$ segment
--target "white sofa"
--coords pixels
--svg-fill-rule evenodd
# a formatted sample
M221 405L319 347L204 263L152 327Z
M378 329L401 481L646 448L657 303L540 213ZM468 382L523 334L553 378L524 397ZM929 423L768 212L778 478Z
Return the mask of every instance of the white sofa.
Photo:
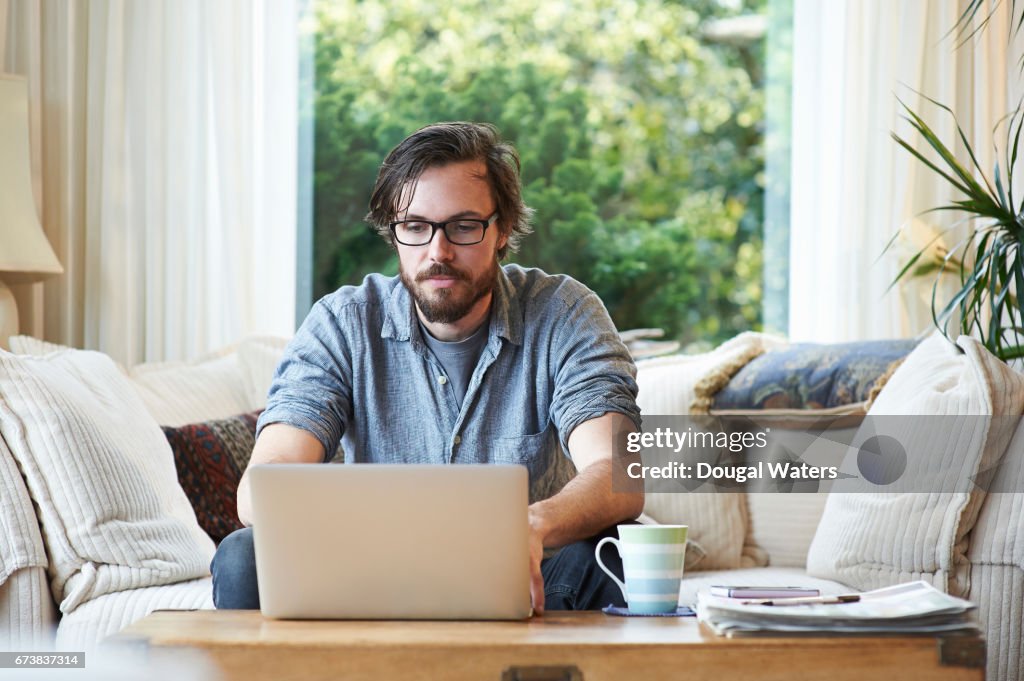
M30 495L32 475L13 453L11 415L4 404L25 398L13 395L14 382L0 373L0 572L0 649L36 649L45 646L61 650L90 649L105 637L156 609L212 608L208 575L176 580L162 576L159 585L109 589L77 589L78 597L69 596L66 554L75 553L54 532L56 520L46 514L46 502ZM824 516L833 511L825 494L649 494L645 514L654 521L687 524L706 555L687 575L681 591L681 602L693 602L698 589L713 583L802 584L816 586L826 593L846 592L855 587L834 578L808 574L808 556L813 544L829 537L815 537ZM1024 493L988 494L966 538L968 565L960 567L962 594L978 603L989 646L988 679L1024 679L1024 653L1021 645L1024 629ZM257 338L194 362L117 369L135 392L122 399L135 399L154 424L175 425L226 417L260 408L284 340ZM694 398L694 385L709 373L749 353L751 346L771 347L779 341L751 333L702 356L662 358L639 363L640 404L646 414L685 414ZM12 348L43 363L74 352L27 338L12 339ZM0 353L0 372L6 369L24 360ZM1009 448L1024 449L1024 425L1020 425ZM928 578L944 587L953 582L945 575L909 575ZM879 571L881 583L895 580ZM88 478L70 484L89 485ZM210 546L198 552L208 557ZM25 365L34 372L42 365Z

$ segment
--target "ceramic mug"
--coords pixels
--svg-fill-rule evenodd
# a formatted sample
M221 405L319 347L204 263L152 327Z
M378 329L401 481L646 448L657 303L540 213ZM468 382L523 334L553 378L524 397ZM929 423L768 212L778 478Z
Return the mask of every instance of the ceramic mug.
M642 614L674 612L678 606L678 596L683 572L688 526L678 525L646 525L631 524L617 526L619 538L606 537L600 540L595 550L595 557L600 568L614 580L622 592L631 612ZM622 560L625 582L621 581L601 562L600 551L605 543L613 543L618 550Z

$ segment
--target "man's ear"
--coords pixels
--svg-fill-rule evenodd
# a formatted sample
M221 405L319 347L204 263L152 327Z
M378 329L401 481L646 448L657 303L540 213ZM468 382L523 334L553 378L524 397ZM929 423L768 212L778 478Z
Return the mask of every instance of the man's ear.
M500 250L506 246L508 242L508 234L501 230L499 230L499 234L498 239L496 243L496 250Z

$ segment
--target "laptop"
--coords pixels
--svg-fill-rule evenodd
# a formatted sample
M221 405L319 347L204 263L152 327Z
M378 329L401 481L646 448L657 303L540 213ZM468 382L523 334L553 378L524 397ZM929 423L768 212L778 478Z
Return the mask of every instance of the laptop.
M261 610L266 617L289 619L391 619L512 620L530 617L528 526L527 518L528 478L526 467L511 465L272 464L256 466L250 471L255 552Z

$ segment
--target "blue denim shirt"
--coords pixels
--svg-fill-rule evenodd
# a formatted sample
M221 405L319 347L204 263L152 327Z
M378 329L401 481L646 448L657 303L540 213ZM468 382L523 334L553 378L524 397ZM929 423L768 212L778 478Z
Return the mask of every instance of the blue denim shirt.
M460 407L441 367L423 341L411 296L397 276L368 275L360 286L345 286L317 302L287 348L270 387L267 407L259 419L258 431L270 423L285 423L306 430L318 438L331 459L340 440L348 463L509 463L526 465L531 477L531 502L553 495L575 472L565 455L568 437L578 424L610 412L623 413L640 427L635 366L598 295L570 277L509 265L500 268L492 302L488 339Z

